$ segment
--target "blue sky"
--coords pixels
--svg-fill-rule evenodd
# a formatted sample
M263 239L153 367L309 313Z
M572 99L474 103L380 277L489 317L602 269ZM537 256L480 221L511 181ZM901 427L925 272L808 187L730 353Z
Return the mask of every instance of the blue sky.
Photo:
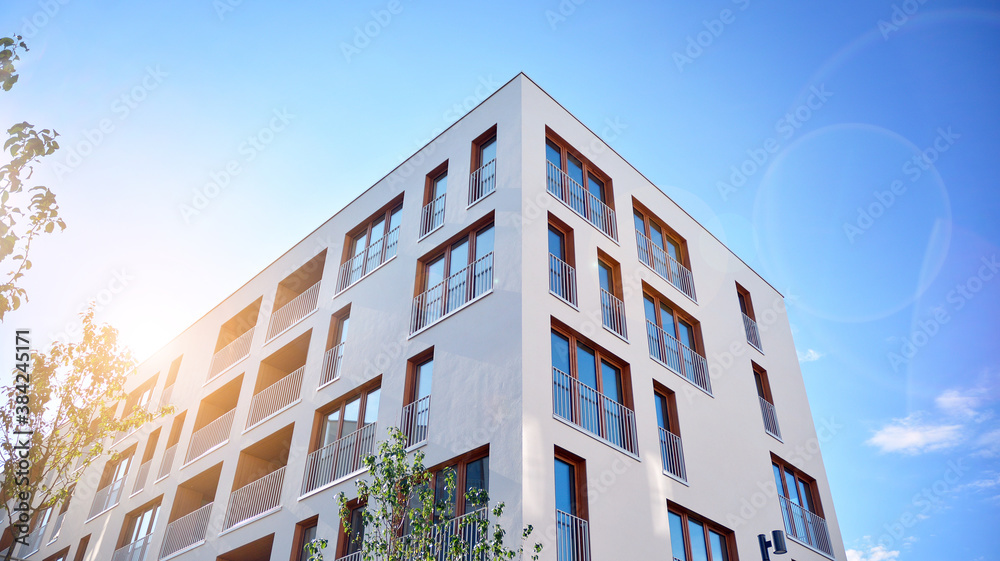
M97 298L102 319L117 326L141 358L154 351L517 72L524 71L785 294L815 421L833 428L822 449L850 561L997 559L1000 510L1000 349L996 317L1000 311L1000 198L995 193L1000 164L1000 14L990 2L927 0L814 3L749 0L688 3L579 1L464 3L390 1L273 3L231 0L159 3L4 2L4 33L23 32L32 50L23 57L21 83L1 98L0 125L25 120L60 131L64 148L37 170L36 178L57 192L69 229L38 244L27 285L31 302L2 325L6 337L14 326L31 325L38 346L66 332L80 306ZM219 193L204 190L211 179L228 183Z

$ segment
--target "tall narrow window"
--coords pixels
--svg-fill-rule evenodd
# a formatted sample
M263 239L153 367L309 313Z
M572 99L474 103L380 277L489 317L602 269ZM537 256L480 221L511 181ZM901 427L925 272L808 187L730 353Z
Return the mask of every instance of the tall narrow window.
M675 393L661 386L654 389L654 403L656 411L663 468L666 473L684 482L687 481L685 462L676 405L676 398Z
M693 319L680 312L669 302L648 290L644 295L644 311L647 327L647 334L651 357L709 393L711 392L707 363L700 350L700 339L698 335L697 324Z
M160 508L158 500L155 504L141 508L127 517L119 542L115 557L125 559L141 558L148 547L148 543L155 527ZM117 553L124 550L128 553Z
M365 529L363 517L366 506L355 501L348 505L348 518L349 522L348 526L349 530L345 530L343 525L337 524L340 528L339 532L338 559L361 552L363 548Z
M419 235L423 237L444 224L446 196L448 179L448 163L446 162L427 175L424 202L421 215L420 231Z
M684 240L674 232L654 219L650 213L644 209L636 208L633 213L639 257L640 261L691 299L696 300L693 279L690 270L690 265Z
M497 146L496 128L495 126L474 141L473 146L472 171L470 177L468 206L471 206L496 190L496 168Z
M753 374L761 409L766 432L781 441L781 435L776 414L776 411L767 374L765 370L755 363L752 363Z
M332 382L340 377L341 367L350 321L350 307L347 308L331 316L330 326L320 382L321 387Z
M745 329L746 337L749 344L759 351L763 352L759 330L756 321L752 303L749 292L737 283L737 295Z
M433 354L433 348L427 352L422 353L417 358L410 361L408 386L406 394L407 402L403 410L401 424L401 429L406 437L406 443L407 447L426 441L428 432L429 414L434 363Z
M547 191L553 195L612 239L617 241L617 230L610 182L604 174L567 144L551 135L546 141Z
M557 536L557 556L560 561L583 561L590 558L589 527L587 520L586 475L583 460L558 449L554 461Z
M735 551L732 541L734 536L731 531L671 505L668 513L672 555L673 559L681 561L730 561L730 550Z
M572 230L567 226L550 214L548 230L549 270L549 290L555 296L575 307L577 303L577 291L575 261L572 248Z
M600 287L600 294L603 326L620 337L627 340L625 308L622 298L622 290L618 265L599 253L598 260L598 275Z
M297 524L296 527L293 552L292 561L308 561L310 557L306 550L306 545L317 537L318 515Z
M789 536L832 556L832 545L820 503L815 480L787 463L772 456L772 466L786 531Z
M380 394L380 386L369 385L360 391L317 412L317 428L314 434L313 450L307 457L304 477L302 482L301 493L305 494L330 484L362 469L364 457L374 453Z
M346 289L396 255L402 207L401 203L395 203L375 216L368 222L355 229L348 237L346 250L338 281L338 292Z

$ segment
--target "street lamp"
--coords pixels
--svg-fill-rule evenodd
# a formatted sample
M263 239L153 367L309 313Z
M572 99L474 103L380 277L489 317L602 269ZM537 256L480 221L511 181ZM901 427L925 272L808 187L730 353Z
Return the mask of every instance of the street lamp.
M780 530L774 530L772 533L772 541L768 541L766 534L759 534L758 539L760 546L762 561L770 561L768 550L773 544L774 554L783 554L787 553L784 533Z

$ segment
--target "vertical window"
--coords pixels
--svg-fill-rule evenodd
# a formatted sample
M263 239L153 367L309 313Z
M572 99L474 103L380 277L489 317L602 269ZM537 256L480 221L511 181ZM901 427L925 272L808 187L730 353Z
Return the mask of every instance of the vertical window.
M557 447L554 462L555 499L557 532L557 556L559 560L580 561L590 558L589 536L585 462L580 458Z
M644 294L644 312L651 358L661 363L699 387L711 394L707 363L701 351L701 343L698 323L690 317L682 313L671 303L652 291L646 290Z
M605 175L592 164L565 143L551 138L546 138L546 159L549 164L564 173L592 197L603 204L613 208L607 180ZM570 207L582 210L589 208L596 211L599 207L593 207L586 201L583 193L571 193L572 200ZM584 216L589 216L584 212Z
M319 447L324 448L364 427L375 423L377 419L380 396L380 387L375 387L347 399L338 404L323 414L319 442Z
M617 264L599 250L598 255L598 277L599 281L603 326L622 338L627 340L626 318L623 297L623 291L620 280L620 270Z
M444 516L451 517L463 516L486 506L484 503L471 502L467 500L468 491L477 490L489 492L489 462L488 449L484 448L472 452L459 459L448 462L444 465L430 469L433 478L435 521ZM449 495L447 483L449 476L454 478L454 490Z
M318 517L314 517L296 525L296 534L295 545L293 550L292 561L307 561L310 557L305 548L307 544L316 539L317 535Z
M815 480L811 478L789 465L774 459L772 464L777 488L782 497L794 504L811 513L822 516L822 510L818 508L819 503L816 493Z
M677 236L659 224L647 214L635 209L634 218L636 231L649 240L659 251L653 251L654 255L650 256L658 263L666 267L671 260L674 265L679 264L687 267L687 258L684 242Z
M354 230L348 237L346 250L338 284L339 289L342 290L359 280L396 254L402 206L400 202L390 206L384 211L376 215L367 222Z
M401 422L401 429L406 439L406 446L409 447L426 441L428 431L430 398L432 389L434 361L433 348L422 353L409 361L407 372L407 385L405 393L405 404L403 410Z
M668 474L684 482L687 481L686 471L675 393L657 384L654 388L654 404L656 412L662 464L664 471Z
M345 531L343 526L340 527L339 553L338 558L345 557L362 551L365 530L363 516L366 506L356 503L348 506L349 510L348 518L349 522L349 531Z
M428 325L453 312L472 300L492 289L493 272L494 228L491 223L478 229L473 230L451 242L438 252L423 261L414 308L416 314L413 331Z
M496 136L495 132L486 139L477 144L477 159L474 167L478 168L487 165L496 160Z
M341 364L343 359L346 340L348 333L350 321L350 305L343 310L331 316L327 345L324 357L323 368L321 375L320 386L325 385L339 378L341 371Z
M572 244L572 230L566 225L550 214L548 226L549 276L550 283L549 290L554 295L573 306L577 305L575 262Z
M422 210L419 235L423 237L443 225L446 205L446 196L448 180L448 163L447 161L427 175L424 199Z
M763 352L758 326L755 319L755 315L750 295L748 291L737 283L737 295L745 329L747 340L749 344L759 351Z
M89 534L81 538L78 546L74 561L82 561L85 559L90 540L91 534Z
M489 130L473 141L471 163L471 171L469 181L468 206L471 206L496 190L496 167L497 147L496 126L492 126Z
M672 555L675 560L684 561L729 561L732 537L732 532L718 525L682 510L671 507L668 513Z
M120 546L124 546L130 544L134 544L147 537L153 532L158 516L160 505L157 503L138 512L129 517L126 523L126 528L121 541Z

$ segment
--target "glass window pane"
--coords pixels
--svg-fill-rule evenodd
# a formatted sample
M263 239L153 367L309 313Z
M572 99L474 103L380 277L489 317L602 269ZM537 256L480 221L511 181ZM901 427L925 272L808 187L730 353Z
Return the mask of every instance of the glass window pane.
M634 225L636 230L644 235L646 235L645 223L644 218L640 213L634 211Z
M374 221L371 230L369 245L373 246L380 242L385 233L385 220L383 216Z
M302 551L297 561L305 561L309 559L309 555L305 549L305 545L316 539L317 532L316 534L317 526L309 526L311 527L304 528L302 536Z
M738 300L742 314L748 315L748 308L744 294L740 292L737 292Z
M494 229L492 225L476 233L476 248L475 257L477 260L482 258L494 251Z
M496 159L496 137L493 137L481 145L480 150L480 161L479 159L480 166L484 165Z
M562 168L561 150L551 142L547 141L546 144L546 160L551 163L557 168L561 170Z
M488 456L469 463L466 467L465 482L465 488L463 491L463 495L474 489L477 489L488 492L489 488L489 460ZM485 505L477 503L469 503L466 508L466 513Z
M367 246L367 229L365 231L356 236L352 240L352 254L355 256L364 253Z
M656 306L654 301L648 297L644 297L644 311L646 320L653 323L654 325L657 324L656 315Z
M561 260L566 262L564 250L564 238L563 234L554 228L550 227L548 231L548 247L549 253Z
M565 337L558 333L552 331L551 339L552 366L564 373L569 374L570 372L569 340Z
M432 192L431 196L433 200L438 198L442 196L446 193L447 185L447 172L446 172L434 179Z
M602 361L602 389L605 396L619 403L622 403L621 378L620 370L616 367L606 362Z
M401 215L401 208L395 208L390 215L388 231L396 229L400 225Z
M784 487L783 482L782 474L781 470L777 464L772 464L775 481L778 492L781 496L788 497L787 492Z
M601 202L606 203L605 194L604 183L592 174L588 174L588 191Z
M798 491L802 506L811 512L815 512L815 511L812 499L812 495L809 484L801 479L798 479Z
M569 514L576 516L577 510L575 488L575 466L557 458L555 460L555 480L556 502L556 509Z
M712 561L728 561L728 549L725 537L714 531L710 531L709 533L712 556Z
M674 314L672 309L662 304L660 306L660 316L662 324L661 327L665 332L675 339L677 338L677 334L674 321Z
M457 481L457 472L453 466L449 466L444 468L435 474L434 508L435 520L442 516L454 516L457 497L456 491ZM447 484L450 475L452 482L450 491Z
M598 386L597 385L596 357L594 352L590 349L582 344L578 344L577 349L577 377L580 382L596 390Z
M678 338L681 343L689 348L694 349L695 347L695 339L693 326L684 320L678 320L679 332Z
M666 244L665 249L670 256L677 262L681 262L681 255L680 246L673 240L668 237L664 239Z
M669 430L668 418L669 420L667 405L667 401L666 397L658 393L654 394L658 428Z
M429 360L417 366L416 381L416 399L418 400L430 395L432 386L433 366L433 360Z
M447 274L452 275L459 273L469 265L469 244L468 239L465 239L451 246L449 270Z
M338 432L340 424L340 409L331 413L325 418L323 437L321 446L325 447L331 444L338 439Z
M602 262L598 262L599 274L599 280L601 289L602 289L609 293L614 294L612 279L612 272L610 267L606 264Z
M444 280L444 266L445 262L443 254L442 256L430 262L426 266L426 270L424 288L426 290L439 284Z
M789 493L788 497L792 502L801 506L800 498L799 497L795 478L791 470L785 469L786 489Z
M702 524L689 519L688 522L689 537L692 554L692 561L708 561L708 554L706 544L705 530Z
M364 425L368 425L376 422L377 420L380 398L380 388L376 388L368 393L366 398L365 405Z
M673 559L683 561L688 561L686 552L682 520L681 516L673 512L669 512L669 522L671 541L671 550Z
M571 155L568 155L567 173L574 181L582 187L584 184L582 164L578 159Z
M358 427L360 408L360 396L347 403L344 409L343 418L343 423L342 436L353 433Z
M658 246L660 249L664 249L664 237L660 228L656 224L650 223L650 238L654 245Z
M351 529L346 548L345 554L352 554L361 551L364 537L363 510L363 506L352 511L350 515L350 527Z
M350 316L344 316L340 321L338 337L336 344L340 344L345 342L347 336L349 325Z

